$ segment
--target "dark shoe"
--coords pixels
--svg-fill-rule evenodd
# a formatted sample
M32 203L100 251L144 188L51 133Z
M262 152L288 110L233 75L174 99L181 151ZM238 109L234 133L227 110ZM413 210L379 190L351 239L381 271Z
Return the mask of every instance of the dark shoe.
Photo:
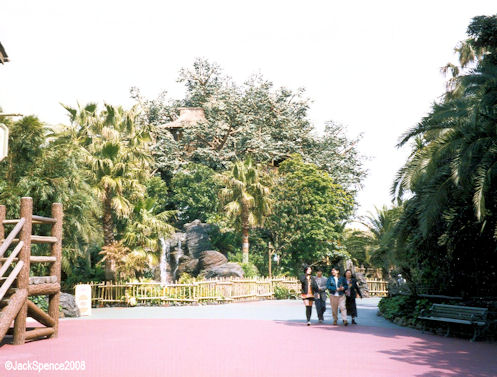
M344 321L343 322L344 326L348 326L348 322L346 320Z
M357 325L357 321L356 323L355 319L352 319L352 324Z

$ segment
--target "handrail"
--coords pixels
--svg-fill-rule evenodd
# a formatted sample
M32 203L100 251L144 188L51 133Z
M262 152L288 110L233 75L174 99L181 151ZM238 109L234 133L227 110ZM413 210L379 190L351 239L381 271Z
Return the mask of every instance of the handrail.
M21 218L20 220L7 237L4 241L0 247L0 257L2 257L5 252L8 248L16 236L22 228L25 222L25 218Z
M24 265L24 261L19 261L16 265L16 266L9 275L7 279L2 285L0 289L0 300L2 300L4 296L9 289Z
M55 224L57 219L53 218L35 215L32 215L32 222L36 224ZM11 224L16 224L21 220L19 219L6 219L8 220L3 220L2 223L6 225Z
M47 217L36 215L32 215L32 220L35 221L48 224L54 224L58 221L55 218Z
M0 271L0 278L4 276L3 275L7 270L10 266L13 261L18 259L16 257L24 245L24 241L20 241L16 247L12 252L10 256L6 259L5 263L1 266Z

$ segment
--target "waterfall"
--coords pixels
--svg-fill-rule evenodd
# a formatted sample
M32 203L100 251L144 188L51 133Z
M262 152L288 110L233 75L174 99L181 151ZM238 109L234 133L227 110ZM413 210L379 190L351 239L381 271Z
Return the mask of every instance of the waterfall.
M169 240L165 242L164 238L160 238L161 246L160 267L160 281L162 285L168 284L167 269L168 260L170 249L170 244Z

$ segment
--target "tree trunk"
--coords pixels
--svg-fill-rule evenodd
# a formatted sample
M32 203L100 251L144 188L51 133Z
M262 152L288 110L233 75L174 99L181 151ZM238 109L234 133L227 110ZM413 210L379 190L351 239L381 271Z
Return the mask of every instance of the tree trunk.
M249 246L248 239L248 235L249 229L248 224L244 224L242 228L242 253L243 257L242 262L244 263L248 263L248 250Z
M270 280L272 277L272 258L273 252L272 254L271 248L268 248L268 276Z
M104 246L107 246L111 244L115 241L114 232L114 226L113 222L112 213L111 200L110 193L107 193L103 203L103 222L104 242ZM115 280L115 261L106 259L105 268L105 280Z

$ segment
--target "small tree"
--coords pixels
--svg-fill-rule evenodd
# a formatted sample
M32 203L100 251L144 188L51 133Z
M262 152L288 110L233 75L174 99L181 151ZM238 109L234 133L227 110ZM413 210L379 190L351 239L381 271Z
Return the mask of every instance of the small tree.
M251 227L263 224L265 217L270 213L271 205L269 187L262 183L260 178L261 174L261 170L259 166L253 164L252 159L248 158L244 161L237 161L231 170L219 176L224 187L219 194L228 218L235 220L236 227L242 231L242 245L243 263L248 263L249 249L249 231Z

